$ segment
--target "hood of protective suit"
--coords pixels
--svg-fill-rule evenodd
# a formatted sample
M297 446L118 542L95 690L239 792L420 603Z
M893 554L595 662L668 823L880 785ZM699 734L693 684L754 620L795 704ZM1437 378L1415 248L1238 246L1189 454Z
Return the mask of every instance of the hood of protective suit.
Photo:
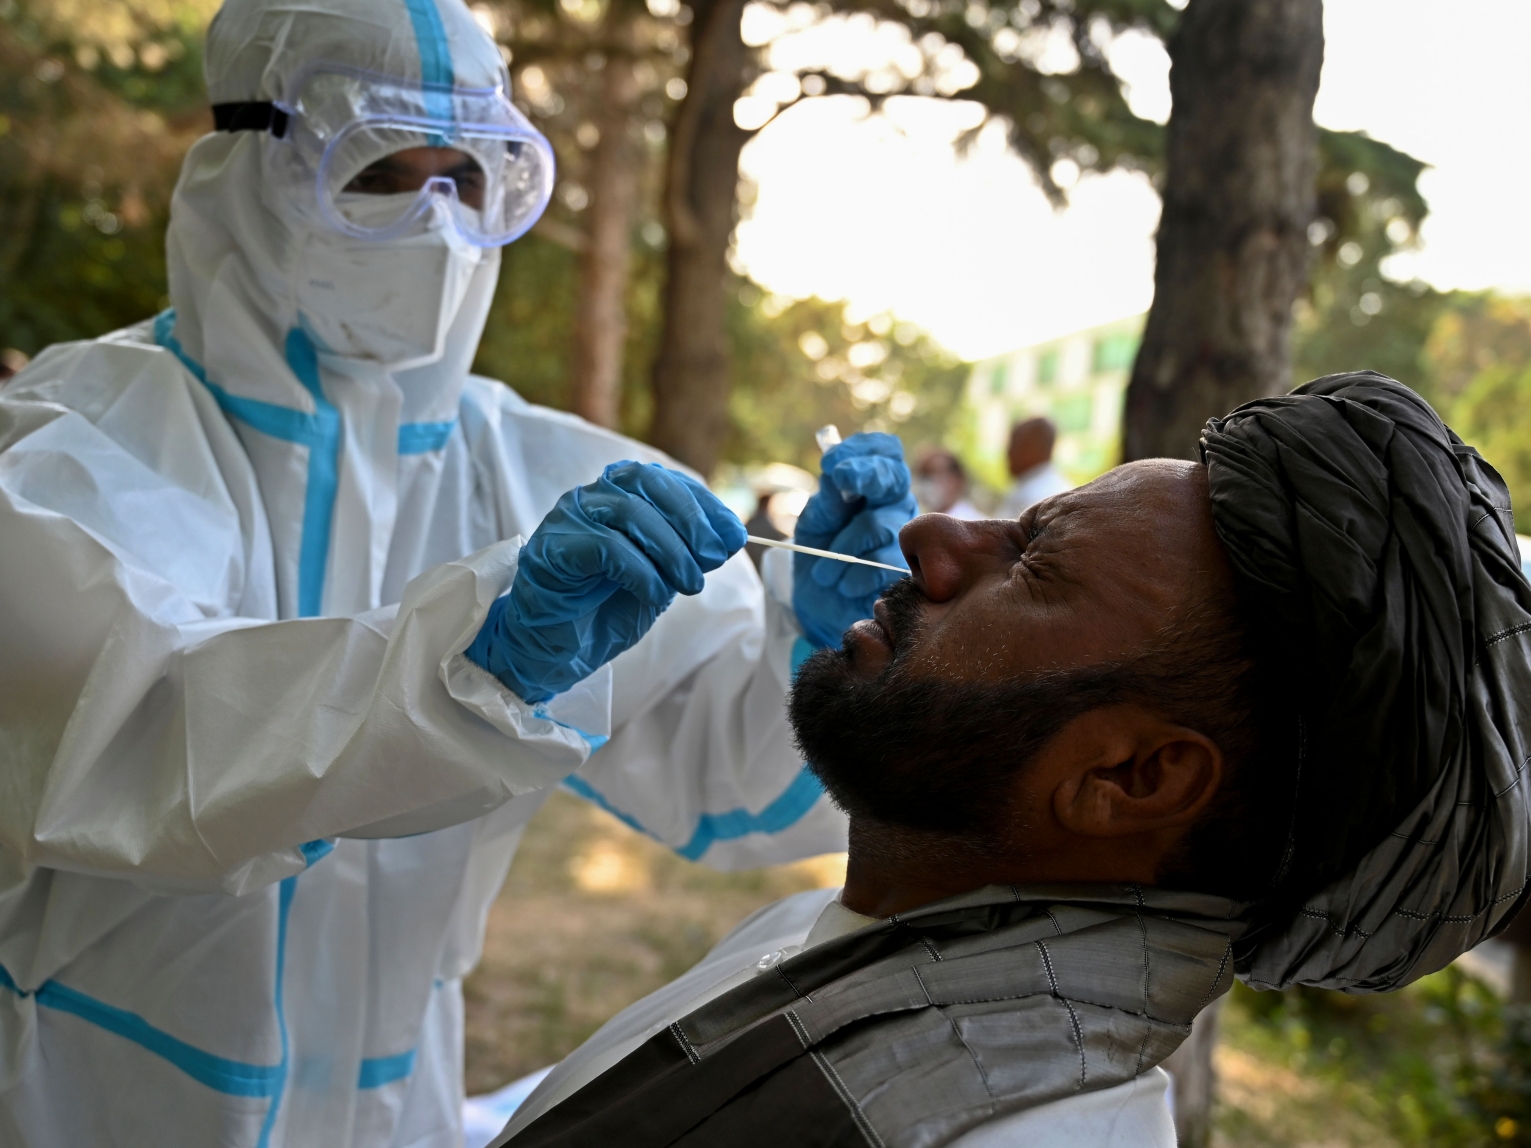
M457 422L459 398L480 338L498 275L499 250L475 248L455 238L434 212L410 235L382 244L348 238L325 226L312 197L273 177L285 143L264 131L211 133L192 146L174 195L167 244L172 309L156 323L156 337L208 385L241 435L260 476L278 561L278 591L283 617L356 612L380 606L381 584L402 489L439 481L439 453ZM321 62L411 82L486 88L509 83L499 49L459 0L230 0L214 18L207 38L206 71L212 104L279 100L300 70Z

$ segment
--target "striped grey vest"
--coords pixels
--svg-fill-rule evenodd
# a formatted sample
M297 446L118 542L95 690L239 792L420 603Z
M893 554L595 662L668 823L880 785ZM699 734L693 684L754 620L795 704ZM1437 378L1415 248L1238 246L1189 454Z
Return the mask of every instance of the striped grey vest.
M515 1148L782 1148L934 1148L991 1119L1075 1094L1122 1084L1158 1064L1184 1040L1198 1011L1232 984L1232 943L1242 931L1234 903L1221 898L1129 886L989 887L903 914L807 950L692 1012L528 1125L508 1143Z

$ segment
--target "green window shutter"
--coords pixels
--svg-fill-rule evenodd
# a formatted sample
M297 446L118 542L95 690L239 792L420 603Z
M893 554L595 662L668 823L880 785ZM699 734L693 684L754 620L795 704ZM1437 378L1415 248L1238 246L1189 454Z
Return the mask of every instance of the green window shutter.
M1081 391L1060 396L1053 404L1052 417L1060 433L1075 433L1088 430L1091 426L1093 405L1091 392Z
M1137 350L1139 341L1137 337L1129 334L1113 334L1096 339L1093 346L1092 359L1092 373L1097 373L1130 368Z

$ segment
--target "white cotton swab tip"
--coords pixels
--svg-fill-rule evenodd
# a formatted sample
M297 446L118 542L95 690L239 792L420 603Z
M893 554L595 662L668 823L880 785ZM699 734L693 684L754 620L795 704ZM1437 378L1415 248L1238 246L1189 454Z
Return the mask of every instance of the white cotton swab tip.
M890 565L844 554L800 545L790 542L751 535L747 535L748 542L848 563L867 565L904 574L910 573L906 568Z

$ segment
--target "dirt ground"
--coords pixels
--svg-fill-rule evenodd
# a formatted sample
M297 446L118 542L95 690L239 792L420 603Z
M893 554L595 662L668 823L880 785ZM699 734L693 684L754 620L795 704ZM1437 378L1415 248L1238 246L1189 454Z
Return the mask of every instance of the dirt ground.
M532 821L488 923L483 961L466 982L466 1082L469 1095L487 1092L563 1057L617 1011L685 971L731 928L755 909L795 891L843 883L844 855L832 855L774 868L726 875L686 861L589 804L560 791Z

